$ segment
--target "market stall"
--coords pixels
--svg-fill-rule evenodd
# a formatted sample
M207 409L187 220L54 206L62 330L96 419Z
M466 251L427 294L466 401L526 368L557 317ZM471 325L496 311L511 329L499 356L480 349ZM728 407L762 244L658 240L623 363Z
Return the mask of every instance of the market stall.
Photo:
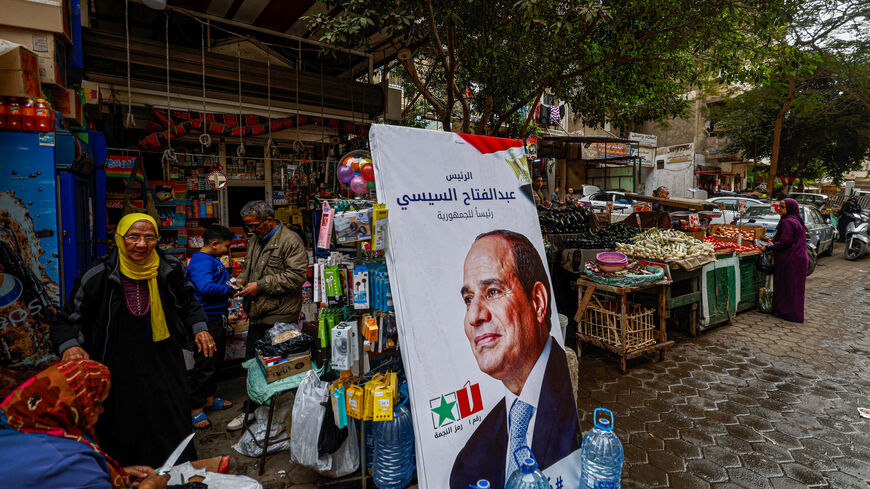
M589 343L618 354L623 370L627 360L655 351L663 352L669 344L666 333L667 327L679 327L694 336L705 329L727 322L737 314L756 307L763 278L755 269L755 261L761 250L754 246L754 241L764 234L755 226L710 225L717 212L708 202L691 199L669 199L632 195L632 199L657 203L675 210L669 214L645 211L637 212L621 223L596 229L570 229L576 233L566 235L557 233L566 211L542 209L540 213L542 225L553 262L554 277L564 274L574 281L558 285L567 288L574 303L567 306L575 311L577 344ZM667 273L661 284L637 288L629 279L633 271L603 271L595 256L612 251L624 254L636 273L638 263L662 267ZM661 323L653 337L651 328L643 326L654 312ZM599 286L590 285L597 278Z

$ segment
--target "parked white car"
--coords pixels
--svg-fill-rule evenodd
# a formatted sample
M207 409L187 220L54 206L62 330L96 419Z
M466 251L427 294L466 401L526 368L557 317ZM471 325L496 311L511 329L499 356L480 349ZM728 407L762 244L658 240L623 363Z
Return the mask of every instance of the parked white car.
M763 201L747 197L735 196L722 196L705 199L719 207L724 207L722 210L722 216L711 220L711 224L730 224L736 221L739 216L739 201L746 201L745 207L747 208L758 205L765 205Z
M581 198L580 201L589 203L595 212L605 212L607 208L607 202L613 202L613 213L628 215L633 212L633 202L625 196L625 193L620 191L601 191Z

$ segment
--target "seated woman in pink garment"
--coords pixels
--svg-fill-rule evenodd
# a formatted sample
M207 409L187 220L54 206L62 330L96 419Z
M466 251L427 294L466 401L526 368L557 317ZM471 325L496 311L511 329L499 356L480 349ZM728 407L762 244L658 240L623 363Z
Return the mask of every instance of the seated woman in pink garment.
M806 228L801 217L800 209L796 200L787 198L778 203L778 212L782 217L778 225L772 244L767 246L766 251L772 251L774 259L774 313L781 318L794 322L804 322L804 309L805 287L808 264L806 237Z

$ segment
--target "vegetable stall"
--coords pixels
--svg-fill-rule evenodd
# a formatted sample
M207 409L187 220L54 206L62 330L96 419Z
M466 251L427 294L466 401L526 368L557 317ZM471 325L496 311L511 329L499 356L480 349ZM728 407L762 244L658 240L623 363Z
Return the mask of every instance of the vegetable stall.
M763 229L753 226L709 224L709 219L689 217L693 213L711 213L708 202L682 198L674 207L680 210L674 213L637 211L618 224L605 225L593 217L590 210L573 203L538 208L554 279L554 292L559 310L576 310L566 341L576 338L578 350L585 343L610 351L619 357L621 371L627 370L627 360L650 354L663 358L665 349L672 344L667 335L667 327L683 329L694 336L699 332L731 320L736 314L756 307L764 279L755 269L755 261L761 250L755 246L755 240L763 237Z

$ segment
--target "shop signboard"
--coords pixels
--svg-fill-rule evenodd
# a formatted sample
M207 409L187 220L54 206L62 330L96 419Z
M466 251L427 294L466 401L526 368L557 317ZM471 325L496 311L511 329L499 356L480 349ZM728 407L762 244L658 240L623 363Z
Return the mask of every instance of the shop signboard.
M535 206L523 141L373 124L370 137L379 201L386 204L390 217L386 257L397 318L402 355L411 393L419 485L422 489L464 489L484 478L501 488L511 468L509 453L516 443L508 440L506 428L508 422L525 432L526 439L553 487L578 487L579 447L577 414Z
M653 135L640 133L630 132L629 136L629 140L637 142L641 146L646 147L657 148L657 136Z
M638 159L641 166L646 167L653 167L656 153L656 149L652 147L648 147L640 146L634 147L634 145L631 149L631 156L636 156Z
M624 143L583 143L581 146L581 157L586 160L603 159L618 157L632 156L632 146Z
M111 155L107 155L105 166L106 177L120 177L129 178L132 169L136 166L137 156L133 155Z
M694 142L685 144L670 146L665 149L666 159L666 164L693 162L694 160Z

